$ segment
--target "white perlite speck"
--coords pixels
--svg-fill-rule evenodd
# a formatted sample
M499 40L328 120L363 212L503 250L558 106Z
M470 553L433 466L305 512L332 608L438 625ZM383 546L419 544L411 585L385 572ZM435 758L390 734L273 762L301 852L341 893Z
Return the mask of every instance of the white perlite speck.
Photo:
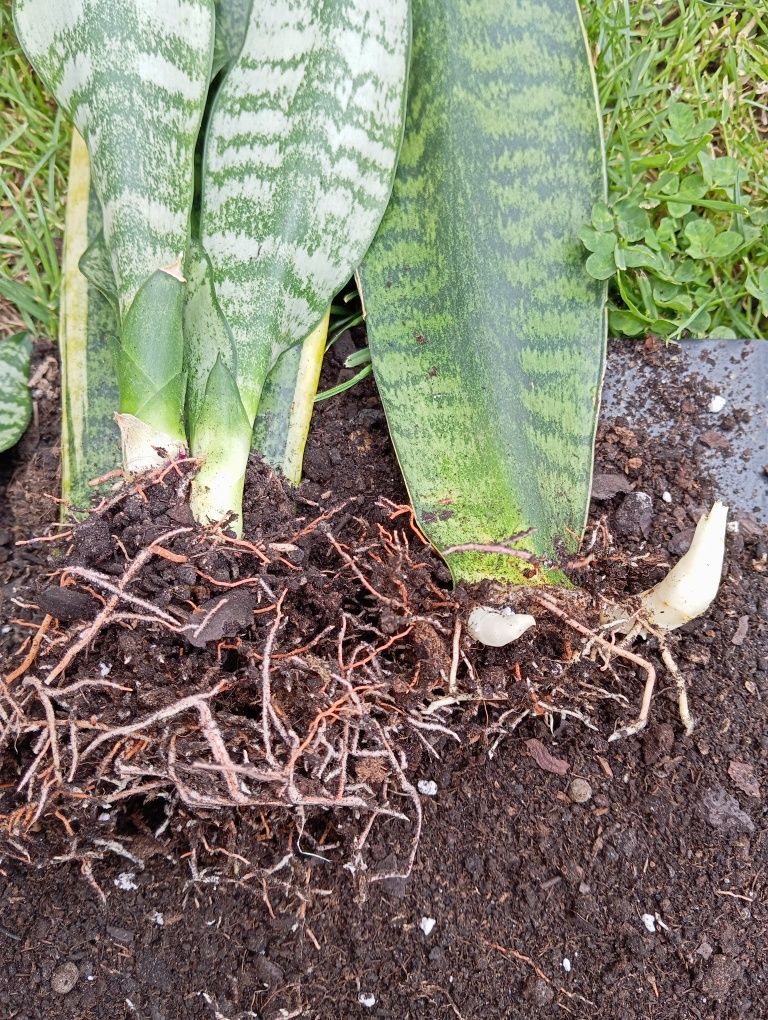
M152 916L152 919L155 924L159 926L164 926L164 916L162 912L155 910Z
M419 926L425 936L429 936L435 927L436 919L426 916L421 918Z
M670 504L672 503L672 496L669 491L665 490L662 495L662 499L665 503Z
M114 880L114 885L119 889L123 891L133 891L139 889L135 882L136 874L133 872L121 872Z
M431 780L419 780L417 783L417 787L420 793L426 796L436 796L437 792L437 783Z
M562 962L562 968L566 973L570 973L572 966L571 962L569 958L565 957Z
M708 411L711 413L719 413L724 407L726 403L726 399L722 396L720 394L713 396L708 406Z
M642 914L642 921L646 929L650 933L656 933L656 923L654 915L648 913Z
M371 993L361 992L358 996L358 1002L363 1006L367 1008L371 1008L375 1005L376 1001L375 996Z

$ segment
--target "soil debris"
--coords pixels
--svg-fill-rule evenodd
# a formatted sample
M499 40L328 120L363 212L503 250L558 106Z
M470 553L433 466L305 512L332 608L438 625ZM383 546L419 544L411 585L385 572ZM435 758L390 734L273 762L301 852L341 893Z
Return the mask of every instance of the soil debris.
M550 753L540 740L533 738L529 738L525 743L529 753L541 769L554 774L562 776L568 773L570 766L568 762L555 756Z
M687 677L697 729L688 740L676 720L675 693L651 640L643 651L660 672L648 730L640 738L608 743L606 735L636 707L643 674L615 656L584 656L585 636L531 604L539 625L507 649L478 649L460 636L453 702L444 703L454 657L454 620L466 618L467 592L451 592L446 572L415 535L376 393L368 383L318 407L307 458L312 477L296 493L275 484L262 464L251 466L245 535L252 549L193 531L159 543L161 536L192 524L170 478L166 489L118 502L60 543L10 544L38 537L49 503L39 494L56 491L56 430L40 409L34 472L25 460L0 459L4 480L15 474L11 501L0 491L0 512L9 540L0 535L1 656L8 694L35 726L2 747L0 894L3 900L0 1015L33 1020L131 1015L146 1020L244 1018L393 1016L405 1020L518 1017L528 1010L587 1019L599 1013L634 1020L766 1015L766 841L757 800L735 804L753 824L722 828L709 823L702 795L731 783L730 762L750 763L761 781L768 759L765 723L768 605L765 528L742 515L740 533L730 532L722 592L707 616L674 634L674 653ZM664 378L665 350L637 345L637 357L652 362L671 418L687 403L690 422L656 442L635 421L603 420L599 430L596 471L624 476L655 505L649 537L618 538L612 526L622 492L596 503L571 576L596 599L578 609L585 626L598 627L599 594L615 599L646 590L669 569L669 542L693 525L711 498L710 486L687 437L707 427L695 417L710 395L679 389L673 372ZM234 767L237 796L259 793L251 751L261 746L264 654L284 588L269 670L277 722L307 739L318 713L331 708L322 734L338 755L346 723L369 726L357 749L377 751L380 724L407 783L440 792L423 796L421 841L408 882L393 877L369 885L362 905L358 872L402 874L412 849L416 809L389 755L353 758L347 784L409 818L377 815L358 859L354 851L374 812L336 808L203 806L187 803L167 773L172 740L181 784L232 800L224 772L218 767L198 704L83 753L105 730L80 728L71 742L70 721L125 729L223 685L207 703ZM205 602L239 590L254 595L257 607L244 628L195 649L179 630ZM154 606L149 620L112 619L49 685L42 681L113 596L139 552L154 542L156 550L121 591ZM38 597L68 572L74 589L99 603L93 618L67 621L45 613ZM562 777L540 769L525 746L532 737L565 761L593 790L590 801L575 808ZM339 791L317 724L319 756L305 751L294 772L300 792ZM63 783L33 819L45 783L55 779L45 700L51 701ZM71 991L51 1001L51 975L66 960L81 974ZM342 339L325 385L335 385L351 343ZM272 722L272 750L284 767L292 752ZM407 536L415 573L386 543ZM730 643L739 618L747 614L751 627L742 645ZM142 607L118 598L113 613L144 615ZM417 929L422 916L439 919L428 940ZM333 676L346 678L369 714L358 716L348 687ZM69 784L72 745L80 749L76 778ZM658 932L646 935L640 918L651 911ZM405 715L451 730L418 730ZM365 587L329 534L380 597ZM1 684L3 712L17 718ZM14 789L40 757L20 796ZM73 570L97 572L101 587Z

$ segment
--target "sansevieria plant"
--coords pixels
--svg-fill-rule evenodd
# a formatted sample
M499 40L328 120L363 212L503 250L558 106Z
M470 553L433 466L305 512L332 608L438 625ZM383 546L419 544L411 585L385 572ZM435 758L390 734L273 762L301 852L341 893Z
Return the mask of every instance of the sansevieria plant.
M110 0L16 0L14 11L16 30L28 56L86 142L92 185L100 205L103 229L80 259L80 269L111 303L116 323L115 359L124 468L131 474L190 448L203 464L193 484L193 510L202 522L232 515L240 528L243 479L261 394L268 374L283 352L304 340L324 320L332 295L361 261L387 205L402 135L410 37L408 1L342 0L331 4L300 0L248 5L215 4L210 0L129 0L116 4ZM196 150L202 151L199 210L194 211ZM216 40L216 9L223 15Z
M577 544L585 520L605 344L604 286L587 275L578 233L605 189L602 141L593 80L577 0L476 0L279 2L107 0L16 0L16 27L29 56L82 132L90 159L90 186L69 209L65 260L79 261L89 284L65 269L62 332L68 390L65 459L71 492L81 491L90 456L108 429L103 346L112 319L126 469L136 469L185 448L202 464L193 482L192 509L202 522L232 515L238 528L246 463L252 445L296 482L334 293L358 266L373 370L419 526L447 561L456 580L490 577L509 582L559 582L557 560ZM76 167L89 163L76 138L71 192L78 197Z

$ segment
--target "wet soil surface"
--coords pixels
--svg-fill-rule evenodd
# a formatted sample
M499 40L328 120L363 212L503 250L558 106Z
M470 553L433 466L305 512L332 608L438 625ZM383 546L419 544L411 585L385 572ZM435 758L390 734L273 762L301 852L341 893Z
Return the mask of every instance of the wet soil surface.
M478 649L454 624L481 593L451 592L446 572L411 529L381 407L369 384L319 406L298 498L256 463L249 478L245 545L204 542L184 515L182 469L140 493L125 494L59 543L14 544L52 531L57 486L55 360L40 377L37 420L17 455L0 463L0 567L3 675L18 671L44 618L51 618L29 667L6 688L34 724L3 747L0 780L1 1018L317 1018L716 1017L768 1017L767 829L768 545L765 528L743 512L732 515L721 596L707 615L674 635L670 647L688 682L695 732L687 738L678 720L675 688L651 642L635 647L659 670L650 726L637 737L609 743L608 736L637 712L644 677L629 662L580 659L581 635L536 607L537 627L508 649ZM571 575L586 590L618 598L654 584L686 546L713 489L697 461L698 436L717 431L705 412L713 394L703 379L677 382L658 346L635 345L634 357L656 368L673 423L682 410L686 428L671 427L663 442L622 419L601 421L591 521ZM49 687L81 686L49 704L57 725L60 785L45 738L46 705L36 692L84 629L123 581L127 563L154 543L157 550L125 589L155 610L118 599L115 610L135 617L112 621ZM164 716L175 704L220 685L206 703L229 758L223 755L203 710ZM290 763L297 807L225 806L228 800L284 798ZM265 654L271 667L270 766L265 753L262 705ZM584 623L596 623L597 610L583 602L560 602ZM411 878L384 878L407 870L420 810L424 820ZM144 724L87 751L108 727L128 729ZM340 793L361 805L313 805ZM460 701L441 708L451 684ZM625 350L613 364L632 372ZM750 427L736 407L733 428ZM303 747L294 761L291 731Z

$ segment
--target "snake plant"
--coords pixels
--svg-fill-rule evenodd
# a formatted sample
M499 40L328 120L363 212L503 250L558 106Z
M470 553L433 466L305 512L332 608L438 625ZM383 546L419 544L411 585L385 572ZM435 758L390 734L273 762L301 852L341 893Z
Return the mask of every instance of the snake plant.
M239 528L244 473L265 380L283 353L317 332L333 295L362 259L384 212L391 189L402 134L410 36L409 1L342 0L325 5L309 0L249 4L208 0L127 0L117 5L107 0L14 0L15 29L31 61L83 137L89 154L91 184L100 205L103 230L80 256L80 269L113 310L117 336L114 344L124 468L133 473L191 448L203 463L194 484L192 505L201 522L232 515ZM306 430L306 423L293 422L297 436Z
M80 440L98 405L102 423L109 385L94 396L108 333L113 332L125 468L132 471L189 448L202 465L193 483L192 505L198 520L239 519L246 462L253 444L296 482L333 294L357 267L370 344L369 357L419 524L459 579L558 580L557 571L537 572L531 560L554 561L577 542L585 520L605 344L604 288L585 273L578 231L605 190L602 143L589 60L576 0L516 0L502 6L492 0L413 0L413 66L405 110L411 28L409 2L286 0L171 0L172 11L155 0L59 0L15 0L16 25L27 53L81 132L90 155L90 191L79 192L73 162L61 329L76 338L63 365L70 387L65 452L80 481L90 461ZM88 284L72 269L78 259Z

